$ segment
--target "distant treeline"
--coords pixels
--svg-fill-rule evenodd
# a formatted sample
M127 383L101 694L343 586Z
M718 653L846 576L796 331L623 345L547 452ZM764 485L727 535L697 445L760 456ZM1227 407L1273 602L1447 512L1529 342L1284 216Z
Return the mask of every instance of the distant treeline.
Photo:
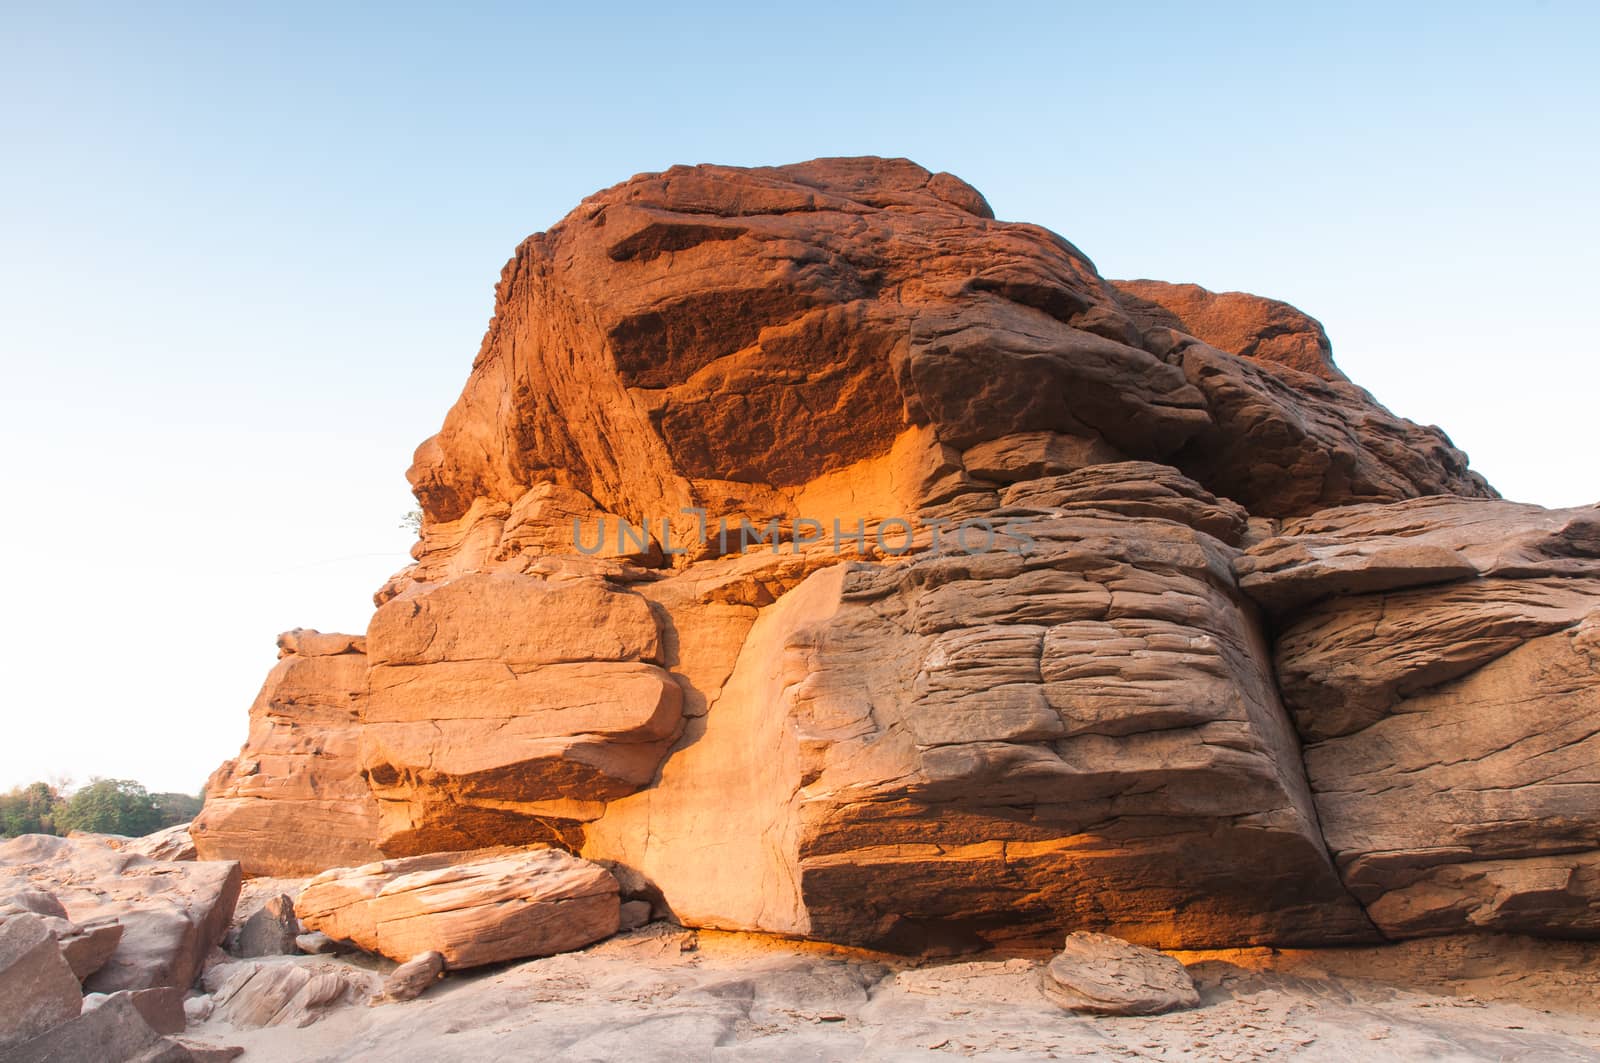
M97 778L69 793L50 783L37 782L0 794L0 836L11 837L31 833L66 835L72 831L139 836L193 819L203 805L200 797L178 793L149 793L143 785L135 781Z

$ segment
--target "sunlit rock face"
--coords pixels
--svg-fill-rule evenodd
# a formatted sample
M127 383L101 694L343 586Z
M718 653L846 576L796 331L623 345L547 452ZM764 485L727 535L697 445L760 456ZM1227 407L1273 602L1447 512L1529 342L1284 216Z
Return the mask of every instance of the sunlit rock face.
M279 657L250 710L250 734L238 758L222 765L207 782L205 807L190 828L199 859L237 859L246 875L297 875L312 867L363 863L382 856L377 846L377 803L361 774L358 756L361 709L366 696L368 665L363 637L298 630L279 635Z
M680 167L608 188L521 245L503 272L489 329L461 396L409 470L424 515L414 563L385 584L363 646L324 689L345 692L344 744L312 776L362 819L357 842L390 857L525 844L559 847L641 878L683 922L917 951L962 949L1098 929L1162 947L1337 943L1483 926L1561 935L1594 931L1597 885L1594 638L1600 542L1593 509L1556 512L1500 501L1441 432L1396 418L1337 370L1322 326L1285 303L1182 285L1104 281L1078 249L1039 226L998 221L976 189L903 160L833 159L775 168ZM256 837L210 831L214 851L278 851L314 808L255 783ZM219 822L245 787L235 767L204 818ZM239 763L256 763L277 739L255 728ZM299 871L333 867L319 851ZM741 550L741 527L766 538Z

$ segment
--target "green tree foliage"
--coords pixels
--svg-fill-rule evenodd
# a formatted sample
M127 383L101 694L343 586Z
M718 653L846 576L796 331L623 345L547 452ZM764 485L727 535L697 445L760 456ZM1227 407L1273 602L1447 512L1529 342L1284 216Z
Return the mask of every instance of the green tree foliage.
M11 837L31 833L57 834L55 817L62 804L62 799L56 788L45 782L36 782L24 787L18 787L0 795L0 835Z
M150 833L163 827L161 813L152 797L141 784L131 780L93 779L90 783L74 792L56 814L55 821L59 834L76 830L88 832L140 836Z
M157 811L160 822L158 829L189 822L199 814L203 803L202 798L182 793L157 793L150 795Z
M202 797L179 793L150 793L136 781L94 778L87 785L66 795L55 785L40 781L0 794L0 836L9 837L32 833L65 835L74 830L132 836L140 836L194 819L202 807Z

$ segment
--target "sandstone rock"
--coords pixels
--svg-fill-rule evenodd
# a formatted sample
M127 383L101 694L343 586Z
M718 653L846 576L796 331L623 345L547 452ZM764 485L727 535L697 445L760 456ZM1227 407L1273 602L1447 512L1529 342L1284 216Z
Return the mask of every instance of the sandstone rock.
M451 969L573 950L611 935L618 929L620 905L616 880L603 868L555 849L495 849L396 859L354 868L329 871L311 881L296 902L296 911L306 926L401 962L428 951L440 952Z
M1215 426L1197 434L1171 461L1210 490L1244 505L1254 514L1281 517L1304 515L1328 507L1447 494L1487 498L1497 497L1484 479L1468 469L1466 458L1438 428L1425 428L1394 416L1362 389L1340 380L1325 381L1284 367L1270 369L1174 333L1152 330L1145 341L1184 369L1187 379L1203 394Z
M1597 778L1590 769L1600 684L1585 646L1600 614L1600 510L1551 510L1505 502L1441 498L1328 510L1288 524L1236 561L1241 587L1279 615L1275 657L1279 684L1300 734L1324 832L1346 882L1385 934L1400 937L1478 927L1560 934L1593 934L1600 905Z
M155 1031L162 1034L182 1034L187 1024L184 991L173 987L159 987L136 991L124 990L109 994L90 994L83 999L83 1011L103 1006L125 998Z
M207 975L214 1016L240 1029L282 1026L300 1028L316 1023L331 1007L367 1002L378 992L378 976L347 965L326 962L250 961L223 965Z
M128 995L117 993L102 1006L90 1009L36 1037L8 1049L6 1063L62 1063L80 1060L98 1063L127 1063L134 1060L156 1059L164 1063L179 1063L189 1058L176 1043L167 1040L149 1025ZM72 1011L78 1012L76 1000Z
M1437 497L1391 504L1339 507L1284 524L1280 535L1254 545L1236 563L1241 589L1266 608L1282 614L1325 597L1381 592L1482 577L1528 578L1600 575L1600 506L1550 510L1513 502Z
M575 844L582 823L595 817L604 801L647 785L680 727L682 690L656 662L663 653L657 621L646 598L593 579L483 573L408 593L383 605L369 628L371 692L362 716L361 759L380 808L378 842L386 852L402 854L469 848L491 842Z
M396 968L384 982L384 994L389 1000L402 1001L414 999L422 994L443 976L446 966L445 956L435 950L419 954Z
M1283 513L1369 497L1402 498L1437 490L1484 491L1443 437L1397 420L1336 376L1316 323L1279 303L1205 293L1203 302L1239 304L1240 327L1218 330L1200 313L1164 317L1159 329L1067 242L1035 226L1001 223L967 208L972 196L940 197L933 188L960 183L902 160L834 159L776 168L683 167L639 177L592 197L555 228L526 240L503 272L492 323L468 385L437 436L420 446L410 475L424 509L422 558L444 549L474 555L453 571L425 562L422 581L483 569L497 557L513 505L542 484L558 485L628 519L678 517L681 508L794 516L807 486L847 473L860 482L911 430L924 428L1000 481L1119 456L1161 461L1204 434L1194 467L1227 476L1227 461L1266 440L1279 446L1244 483ZM1191 356L1158 335L1181 326L1278 368L1292 361L1334 377L1304 404L1293 386L1255 378L1253 362L1199 343ZM698 537L685 520L662 547L693 546ZM882 518L904 499L858 498ZM1263 480L1271 474L1294 482L1271 491ZM1003 457L1021 438L1027 456ZM1211 490L1247 499L1200 476Z
M1029 432L1003 436L974 446L962 453L959 464L975 478L1001 483L1011 483L1066 473L1096 465L1124 461L1121 454L1102 440L1049 432Z
M1326 380L1342 381L1348 379L1333 363L1331 344L1321 324L1287 303L1239 292L1213 292L1193 284L1174 284L1149 280L1119 280L1111 282L1125 310L1140 328L1167 327L1187 333L1220 350L1271 366L1282 366Z
M1306 749L1307 766L1328 842L1351 889L1364 902L1377 925L1392 937L1470 928L1590 936L1600 931L1600 698L1600 604L1586 620L1578 628L1535 638L1477 671L1399 702L1388 716L1354 733L1317 742Z
M271 899L244 922L239 928L237 940L232 950L235 955L245 958L280 955L293 955L297 950L296 939L300 932L300 927L294 911L294 902L288 895L280 895Z
M66 910L55 896L47 891L31 888L12 888L0 894L0 924L17 914L28 914L40 918L55 938L63 957L80 981L99 970L114 952L124 930L116 918L105 918L80 925L67 918Z
M1017 483L1002 494L1004 507L1064 511L1095 510L1108 513L1173 520L1209 534L1229 544L1238 545L1246 532L1248 513L1234 502L1216 497L1170 466L1139 462L1120 462L1099 465L1066 474Z
M236 859L248 875L315 874L329 867L354 865L376 858L377 804L359 772L357 724L367 685L367 662L361 637L298 629L279 636L281 657L250 710L250 735L238 759L225 764L208 783L206 805L191 827L195 847L203 859Z
M1064 948L1044 969L1041 985L1047 997L1068 1010L1107 1015L1148 1015L1196 1006L1200 999L1192 979L1179 960L1108 935L1088 931L1068 934Z
M300 952L313 955L329 955L348 950L346 945L320 932L311 932L297 935L294 942L296 947Z
M161 862L94 843L39 835L27 835L0 843L0 892L16 886L47 890L57 898L75 923L86 925L114 919L122 924L123 933L108 961L85 980L85 989L101 992L169 986L188 988L208 952L222 938L239 892L241 877L236 862Z
M81 1004L81 992L77 978L62 956L54 935L41 917L25 912L8 917L0 925L0 1053L46 1032L78 1015Z
M1373 933L1325 857L1292 732L1267 670L1265 646L1230 587L1230 548L1180 521L1085 513L1030 519L1031 554L931 555L896 567L844 566L818 572L758 618L710 713L692 727L650 791L612 802L587 835L585 852L634 866L662 889L669 909L689 925L758 929L895 948L972 947L1089 919L1136 940L1173 946L1261 940L1358 940ZM704 852L728 854L717 876L704 874ZM1189 516L1189 500L1176 498L1173 514Z
M132 839L122 846L122 850L145 856L155 860L168 861L195 860L199 858L192 838L189 831L191 824L186 823L172 826L143 837Z
M641 900L633 900L622 903L620 911L619 929L624 931L636 929L650 922L653 914L653 907L650 902Z
M124 933L124 928L118 918L104 918L97 921L82 924L70 923L68 927L55 930L62 953L76 976L82 981L99 971L115 953Z
M1600 568L1595 578L1471 579L1449 584L1326 600L1294 616L1283 629L1274 648L1280 687L1303 738L1311 742L1353 733L1398 710L1407 697L1469 674L1537 637L1572 628L1600 606Z
M1594 796L1582 767L1591 681L1579 662L1600 558L1600 510L1548 511L1501 501L1442 432L1397 418L1337 371L1318 323L1270 299L1143 282L1106 283L1076 247L1037 226L997 222L974 189L901 160L835 159L777 168L681 167L609 188L521 247L503 272L488 332L460 398L408 472L424 514L413 563L382 587L367 638L289 632L240 759L221 773L194 831L199 850L244 857L248 870L308 870L417 856L320 876L298 903L307 922L399 960L436 948L451 966L491 961L458 949L521 872L485 884L463 868L486 845L552 845L626 870L626 897L693 926L749 929L910 951L951 951L1093 929L1164 947L1349 943L1467 925L1587 933ZM608 934L621 920L616 883L600 888L588 933ZM1519 713L1504 694L1517 681L1545 692L1540 712ZM743 521L763 529L762 543L744 551L725 531Z

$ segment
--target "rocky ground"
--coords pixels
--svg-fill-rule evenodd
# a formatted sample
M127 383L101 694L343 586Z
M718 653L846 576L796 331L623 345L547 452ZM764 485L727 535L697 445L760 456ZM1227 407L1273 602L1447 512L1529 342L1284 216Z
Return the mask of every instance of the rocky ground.
M1250 950L1181 954L1202 993L1198 1009L1148 1017L1096 1017L1068 1014L1044 998L1039 989L1043 955L912 964L896 958L748 935L690 931L654 924L577 953L452 975L419 1000L333 1009L311 1026L242 1030L219 1018L189 1029L189 1040L245 1046L247 1061L424 1060L434 1063L509 1058L556 1060L891 1060L943 1057L1008 1060L1067 1058L1269 1060L1435 1059L1440 1060L1600 1060L1600 946L1488 937L1428 939L1389 947L1294 951ZM278 963L315 962L304 956Z

